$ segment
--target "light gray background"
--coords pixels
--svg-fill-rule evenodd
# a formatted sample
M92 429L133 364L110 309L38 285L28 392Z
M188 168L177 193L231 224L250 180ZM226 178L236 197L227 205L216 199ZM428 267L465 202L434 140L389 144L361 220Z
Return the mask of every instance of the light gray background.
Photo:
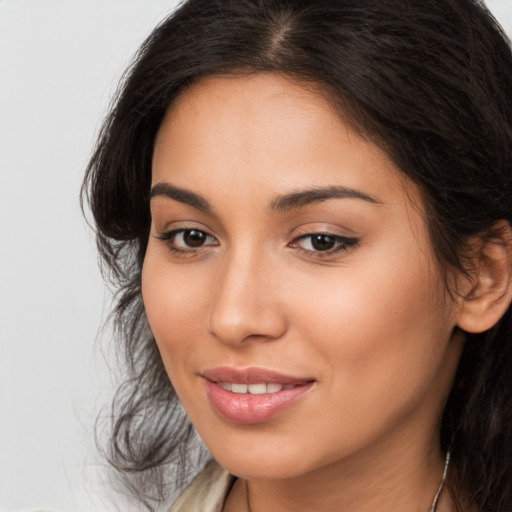
M98 408L112 393L110 378L95 340L102 317L106 294L98 272L93 238L81 215L78 198L83 173L102 117L121 74L136 49L155 24L174 8L178 0L0 0L0 508L11 511L45 507L64 512L107 511L115 510L101 498L105 491L98 475L102 473L94 449L92 427ZM512 34L512 0L492 0L487 3L508 32Z

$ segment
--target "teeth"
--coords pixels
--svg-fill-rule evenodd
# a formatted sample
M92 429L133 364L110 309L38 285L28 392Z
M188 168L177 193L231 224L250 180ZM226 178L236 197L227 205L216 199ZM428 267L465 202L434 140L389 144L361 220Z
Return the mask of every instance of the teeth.
M219 386L228 391L232 391L232 384L227 382L218 382Z
M218 382L218 385L225 390L238 394L247 394L247 393L256 395L258 394L275 393L280 391L284 389L291 389L295 387L293 384L283 385L276 383L269 383L243 384L224 382Z
M267 393L267 385L263 383L259 384L252 384L248 385L248 392L251 394L263 394Z
M275 383L270 383L268 384L267 385L267 392L269 393L273 393L281 391L283 389L283 385Z
M232 391L233 393L244 394L248 392L248 385L246 384L237 384L233 383L232 386Z

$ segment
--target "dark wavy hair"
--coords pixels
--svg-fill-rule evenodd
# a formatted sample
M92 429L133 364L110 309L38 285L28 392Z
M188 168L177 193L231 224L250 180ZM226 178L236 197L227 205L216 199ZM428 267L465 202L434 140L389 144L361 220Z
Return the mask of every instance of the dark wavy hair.
M279 73L321 89L347 123L384 150L421 191L432 245L446 284L449 270L468 271L465 255L469 238L476 234L485 236L499 218L512 222L512 57L509 41L481 0L188 0L160 24L145 41L123 81L103 127L85 177L81 197L90 204L97 230L97 241L105 273L116 291L113 318L120 350L124 357L124 382L117 391L110 413L108 460L122 474L131 475L132 488L150 509L165 488L164 468L171 462L178 466L177 476L188 478L192 463L188 450L195 433L172 388L146 320L141 294L141 272L150 226L149 197L154 140L167 109L188 86L206 76L266 72ZM512 315L510 307L499 323L486 333L469 335L440 423L440 442L443 450L451 449L454 472L450 490L458 502L474 506L481 512L512 512Z

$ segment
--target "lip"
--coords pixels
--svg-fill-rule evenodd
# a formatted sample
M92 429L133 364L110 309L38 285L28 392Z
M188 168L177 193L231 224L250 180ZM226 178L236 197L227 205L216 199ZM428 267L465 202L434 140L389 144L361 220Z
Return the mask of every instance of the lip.
M287 375L271 370L261 368L251 367L243 369L239 369L230 367L218 367L203 371L202 376L213 382L231 382L245 384L255 384L263 382L270 383L297 385L313 381L310 377L301 378Z
M294 377L270 370L259 368L238 369L227 367L220 367L206 370L201 374L205 381L207 395L213 407L220 416L230 422L238 424L256 424L263 423L272 419L289 408L302 398L312 387L315 383L314 379ZM223 389L218 383L227 382L243 384L273 383L284 385L295 385L290 389L283 389L277 392L254 395L250 394L239 394Z

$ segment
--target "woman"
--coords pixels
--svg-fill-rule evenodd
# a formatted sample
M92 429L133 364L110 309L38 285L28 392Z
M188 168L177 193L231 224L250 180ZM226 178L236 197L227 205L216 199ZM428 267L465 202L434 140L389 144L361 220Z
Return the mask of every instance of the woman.
M116 325L128 365L127 383L114 400L110 460L119 471L136 475L135 490L150 509L161 498L165 483L164 465L175 462L181 480L189 478L194 427L214 458L170 510L237 511L455 511L512 511L511 417L512 183L512 61L509 43L482 3L469 0L239 0L189 0L156 30L144 44L104 126L85 183L97 227L99 249L117 289Z

